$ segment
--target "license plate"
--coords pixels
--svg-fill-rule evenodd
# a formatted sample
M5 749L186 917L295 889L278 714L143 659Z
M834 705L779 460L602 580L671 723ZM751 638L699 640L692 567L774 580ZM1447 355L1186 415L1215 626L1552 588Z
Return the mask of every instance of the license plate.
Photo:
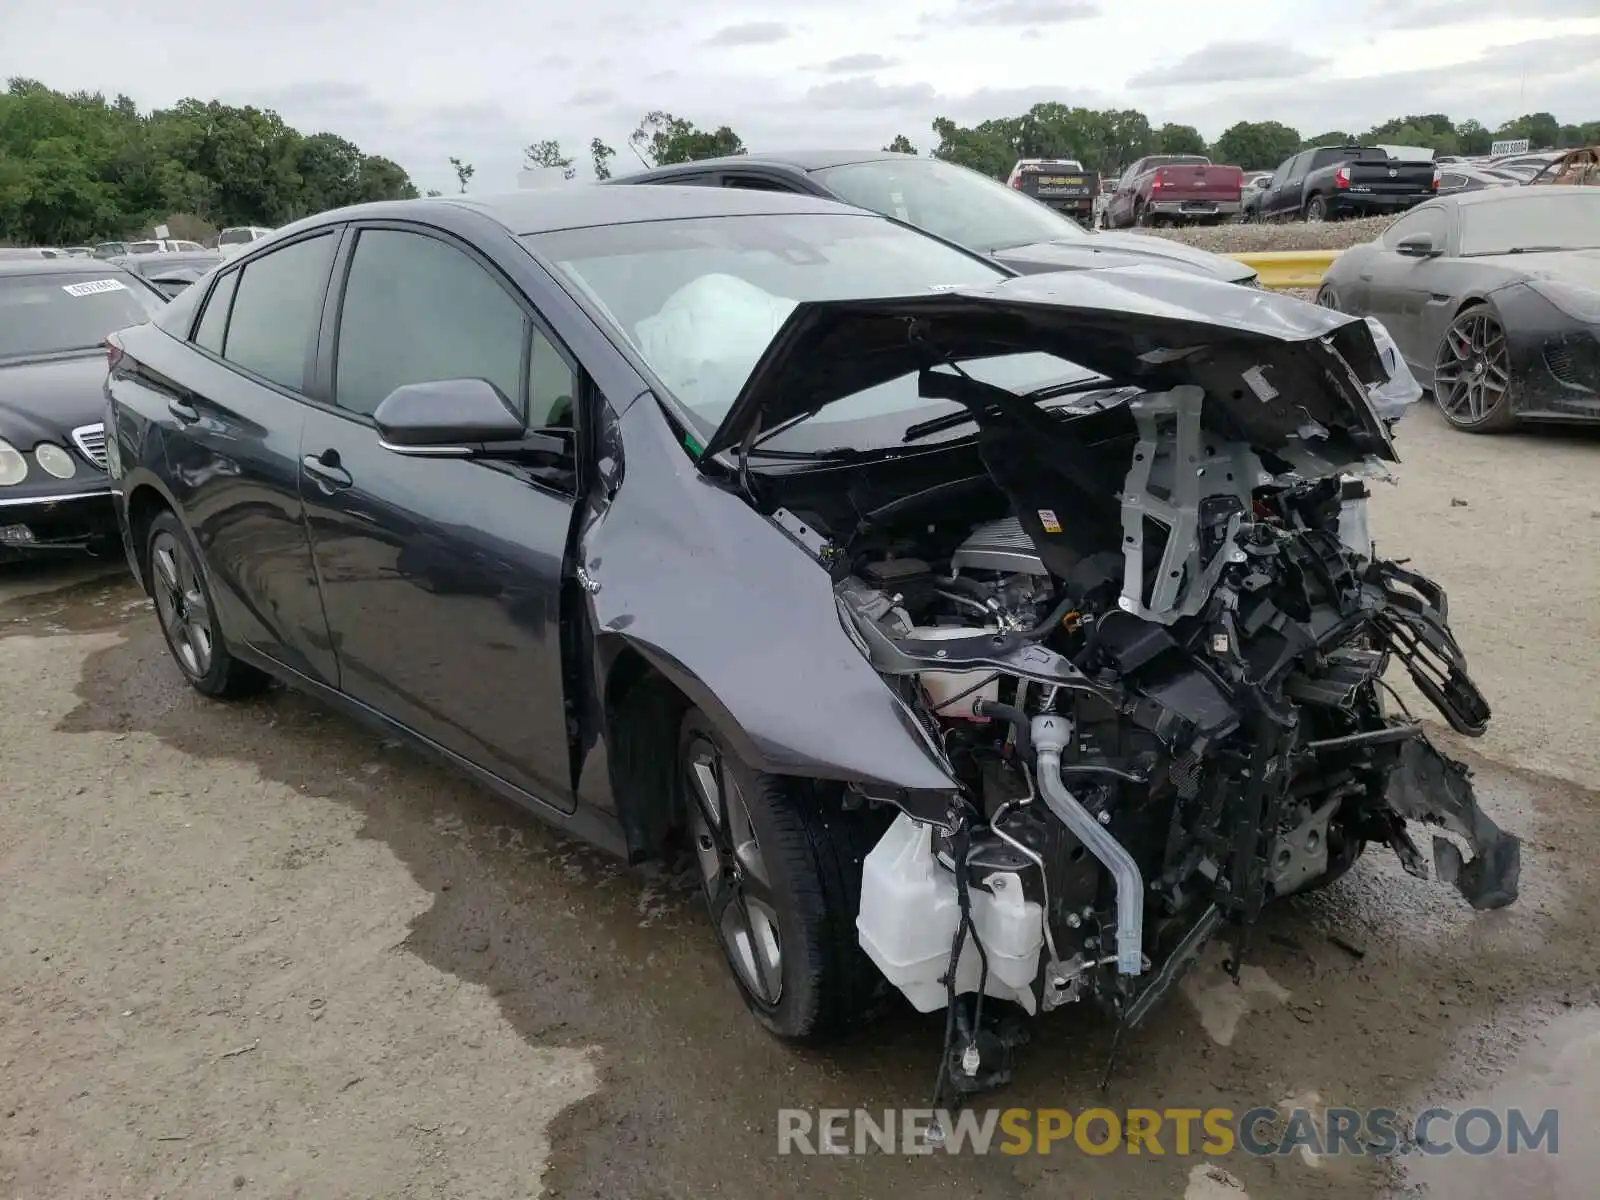
M1184 211L1197 211L1214 212L1216 208L1215 203L1211 202L1190 201L1182 203Z

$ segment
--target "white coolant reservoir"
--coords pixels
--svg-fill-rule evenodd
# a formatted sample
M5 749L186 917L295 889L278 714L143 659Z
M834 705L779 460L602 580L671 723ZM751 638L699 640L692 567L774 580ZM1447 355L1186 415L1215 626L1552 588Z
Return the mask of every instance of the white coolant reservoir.
M941 717L973 719L973 705L980 700L995 701L999 696L999 676L994 670L932 670L919 673L918 679L926 694L930 710ZM984 629L954 626L924 626L912 628L906 636L915 639L934 641L969 638L992 632Z
M932 849L933 827L901 814L864 860L860 908L857 920L859 943L888 980L903 992L918 1011L931 1012L947 1004L945 978L960 915L955 876L936 859ZM973 922L989 961L985 994L1019 1004L1031 1014L1035 1009L1033 989L1043 942L1042 908L1024 895L1020 876L1001 872L988 877L989 888L970 888ZM982 964L969 932L956 975L957 993L977 992Z

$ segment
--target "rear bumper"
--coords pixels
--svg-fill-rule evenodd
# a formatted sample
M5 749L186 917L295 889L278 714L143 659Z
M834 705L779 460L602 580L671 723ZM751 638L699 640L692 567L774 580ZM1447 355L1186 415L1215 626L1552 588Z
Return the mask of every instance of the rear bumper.
M1369 216L1403 212L1433 197L1433 193L1382 194L1346 192L1335 192L1327 196L1328 204L1332 213L1337 216Z
M118 526L110 489L104 486L84 486L83 481L67 481L67 485L54 489L29 489L26 495L0 495L0 553L19 552L79 551L109 542L117 536Z
M1241 210L1241 202L1237 200L1227 201L1195 200L1151 200L1146 207L1151 213L1165 216L1188 217L1237 216Z

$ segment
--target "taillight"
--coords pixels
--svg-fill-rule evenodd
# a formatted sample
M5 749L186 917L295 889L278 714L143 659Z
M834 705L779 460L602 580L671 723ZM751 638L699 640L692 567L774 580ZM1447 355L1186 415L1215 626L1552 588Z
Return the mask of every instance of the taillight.
M125 355L124 350L109 336L104 343L107 354L107 360L108 370L114 372L119 366Z
M1431 188L1438 189L1441 182L1441 173L1438 167L1435 167L1433 173L1431 184Z
M1334 179L1336 188L1348 188L1350 185L1350 175L1348 167L1341 166L1337 168Z
M1160 189L1165 186L1162 173L1159 172L1153 177L1151 185L1152 190Z

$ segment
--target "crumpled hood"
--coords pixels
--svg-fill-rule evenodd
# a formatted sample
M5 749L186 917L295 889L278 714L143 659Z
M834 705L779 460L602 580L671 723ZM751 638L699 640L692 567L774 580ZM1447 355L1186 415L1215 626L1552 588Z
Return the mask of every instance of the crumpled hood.
M1138 265L1157 265L1236 283L1253 278L1257 272L1237 260L1157 237L1130 233L1099 232L1070 240L1037 243L987 252L991 257L1024 275L1052 271L1103 268Z
M1182 384L1199 384L1209 395L1208 411L1221 433L1273 452L1309 436L1322 456L1353 462L1370 455L1397 462L1387 428L1374 409L1366 388L1389 378L1366 321L1284 296L1150 267L1017 276L991 284L903 297L799 303L764 351L703 453L703 459L753 440L759 433L877 385L942 363L1025 352L1046 352L1107 376L1115 383L1159 391Z
M0 364L0 437L24 449L41 440L64 441L73 428L104 421L106 402L102 392L108 368L104 352L24 363Z

